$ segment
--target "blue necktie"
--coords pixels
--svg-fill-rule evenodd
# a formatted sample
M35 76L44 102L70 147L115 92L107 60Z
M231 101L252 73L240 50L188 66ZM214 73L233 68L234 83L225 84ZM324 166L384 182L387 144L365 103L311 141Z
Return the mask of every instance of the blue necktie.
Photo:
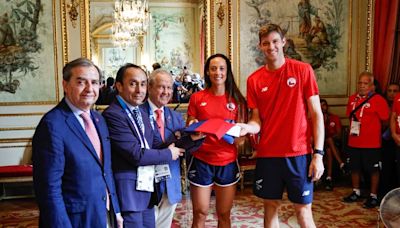
M138 126L142 134L144 134L144 125L142 117L140 111L138 107L136 107L132 109L132 112L136 121L137 121Z

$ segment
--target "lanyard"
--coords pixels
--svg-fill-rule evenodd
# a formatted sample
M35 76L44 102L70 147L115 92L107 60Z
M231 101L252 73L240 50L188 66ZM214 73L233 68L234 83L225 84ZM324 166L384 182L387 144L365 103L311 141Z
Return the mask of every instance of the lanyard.
M146 139L144 136L144 133L139 129L139 125L135 119L133 118L131 110L127 107L126 103L124 102L120 96L117 96L117 99L122 107L125 111L132 123L133 124L136 131L138 133L141 145L141 148L146 148L146 149L150 148Z
M357 101L362 97L357 96L356 99L353 104L353 109L351 113L350 114L350 118L351 116L353 120L358 121L357 117L356 116L356 111L361 108L360 117L361 118L362 118L365 105L372 97L376 95L376 93L372 93L374 94L369 94L367 98L361 103L357 106L356 105Z

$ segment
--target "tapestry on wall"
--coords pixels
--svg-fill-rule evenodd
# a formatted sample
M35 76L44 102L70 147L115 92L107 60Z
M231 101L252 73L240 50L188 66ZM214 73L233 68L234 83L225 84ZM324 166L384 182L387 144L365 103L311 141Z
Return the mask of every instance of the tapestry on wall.
M56 81L57 75L56 64L55 25L53 7L54 1L30 0L14 0L12 1L0 1L0 103L5 105L10 104L48 104L57 102L57 85Z
M286 43L284 50L287 57L310 63L316 74L318 84L322 95L346 96L348 92L349 80L351 37L351 1L341 0L290 0L286 1L268 0L246 0L240 2L240 63L241 83L246 83L246 77L259 67L265 64L263 55L258 48L259 41L258 34L259 28L265 24L272 23L280 25L285 33Z

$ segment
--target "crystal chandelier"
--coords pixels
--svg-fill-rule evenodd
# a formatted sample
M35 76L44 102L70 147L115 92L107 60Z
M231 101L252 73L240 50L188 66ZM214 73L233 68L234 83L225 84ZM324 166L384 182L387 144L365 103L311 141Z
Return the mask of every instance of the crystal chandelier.
M115 3L114 19L113 32L113 40L116 45L120 47L125 48L129 46L135 46L139 43L138 36L143 36L146 32L148 27L149 21L148 0L116 0Z

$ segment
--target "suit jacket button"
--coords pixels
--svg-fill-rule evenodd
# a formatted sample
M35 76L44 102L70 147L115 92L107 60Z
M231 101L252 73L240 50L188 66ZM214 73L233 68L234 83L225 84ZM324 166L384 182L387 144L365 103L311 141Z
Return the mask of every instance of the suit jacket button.
M106 173L103 173L103 176L106 177Z
M106 196L104 196L103 199L103 201L106 201Z

